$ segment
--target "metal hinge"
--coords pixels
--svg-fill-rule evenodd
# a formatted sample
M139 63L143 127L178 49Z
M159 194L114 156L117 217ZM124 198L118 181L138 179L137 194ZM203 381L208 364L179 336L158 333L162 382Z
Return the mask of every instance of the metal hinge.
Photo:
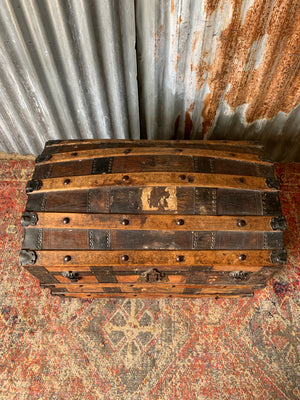
M286 221L284 216L281 216L277 217L273 217L271 220L270 224L273 230L279 230L283 231L286 230Z
M59 144L62 140L48 140L45 145L48 146Z
M36 165L37 164L43 162L48 161L52 158L52 154L46 153L47 154L42 154L38 156L35 160Z
M29 250L21 250L19 257L20 265L31 265L35 264L37 257L35 251Z
M35 191L40 190L42 186L42 181L40 180L29 180L26 186L26 192L27 194L32 192Z
M26 227L32 225L30 226L35 226L37 223L38 219L38 215L35 213L27 212L23 212L21 219L21 225L22 227Z
M274 264L285 264L287 261L287 252L284 250L273 250L275 251L271 251L270 258L271 262Z
M266 177L266 184L269 188L273 188L277 190L280 190L280 181L277 179L276 178L272 178L268 177L267 179Z

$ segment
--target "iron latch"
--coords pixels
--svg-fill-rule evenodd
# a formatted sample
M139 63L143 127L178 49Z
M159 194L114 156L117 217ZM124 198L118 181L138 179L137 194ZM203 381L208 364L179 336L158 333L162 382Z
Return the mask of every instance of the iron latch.
M142 273L138 280L138 281L142 282L153 283L162 282L166 282L169 280L166 274L157 270L158 269L150 269Z

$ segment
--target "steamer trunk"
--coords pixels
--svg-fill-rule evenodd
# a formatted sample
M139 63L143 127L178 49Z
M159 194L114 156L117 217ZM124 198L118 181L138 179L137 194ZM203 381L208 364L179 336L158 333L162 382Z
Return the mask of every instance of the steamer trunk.
M264 288L267 279L280 269L287 259L283 244L284 218L281 214L279 195L280 186L274 175L272 162L264 159L263 149L260 144L249 142L203 141L151 141L87 140L83 141L57 141L47 142L45 149L36 161L36 167L31 181L27 183L28 202L22 217L24 236L19 262L53 294L68 297L189 297L212 296L252 296L255 288Z

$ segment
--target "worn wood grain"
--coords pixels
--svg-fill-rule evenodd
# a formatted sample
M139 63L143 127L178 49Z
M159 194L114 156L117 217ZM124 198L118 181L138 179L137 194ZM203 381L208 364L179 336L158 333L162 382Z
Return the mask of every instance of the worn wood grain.
M133 186L150 186L165 187L169 188L178 186L189 187L222 188L237 189L245 189L271 191L276 191L276 189L268 187L265 178L259 177L232 175L227 175L205 174L199 173L185 174L173 172L168 173L150 172L148 173L133 173L129 175L125 174L86 175L77 177L67 176L59 178L46 179L42 180L42 186L39 192L48 192L53 191L58 192L62 191L66 192L78 189L82 190L100 187L111 186L120 186L124 187Z
M234 250L228 251L224 250L206 251L183 250L177 251L173 250L165 251L160 251L126 250L126 252L117 250L109 251L68 251L51 250L47 251L37 251L37 257L36 266L66 266L66 264L71 267L76 266L112 266L121 265L127 268L134 268L139 265L148 266L171 266L210 265L216 266L219 265L233 265L241 267L249 265L270 265L270 251L264 250ZM71 257L70 261L64 261L66 256Z
M176 157L183 156L200 156L231 160L250 161L266 165L271 163L266 161L262 161L259 155L251 153L241 153L230 151L226 151L196 148L195 146L188 148L182 148L167 146L169 147L133 147L126 149L118 147L116 148L108 148L85 150L77 150L70 152L70 151L63 153L54 153L49 160L40 162L40 164L63 162L75 160L85 160L103 157L113 157L120 156L127 157L129 154L137 156L144 155L172 155Z
M239 216L205 216L180 214L172 215L157 214L153 215L103 214L74 213L64 212L66 213L39 212L36 228L81 229L102 229L135 230L168 230L189 231L197 230L214 231L273 231L270 224L272 217L268 216L246 216L242 218ZM69 223L65 223L67 217Z
M159 296L155 293L70 293L63 293L56 291L52 291L52 295L58 295L63 297L78 298L124 298L142 298L157 299L158 297L163 298L197 298L202 297L213 298L216 300L220 298L230 298L249 297L253 297L253 290L241 290L237 293L220 293L217 291L214 293L203 293L193 294L189 293L181 294L174 294L160 293Z

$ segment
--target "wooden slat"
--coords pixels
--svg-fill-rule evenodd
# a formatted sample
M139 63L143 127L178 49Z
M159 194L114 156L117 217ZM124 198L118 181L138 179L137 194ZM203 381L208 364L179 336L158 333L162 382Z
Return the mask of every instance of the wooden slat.
M88 190L75 190L44 193L34 192L29 194L25 211L32 211L36 212L45 211L49 212L94 213L143 214L181 214L214 215L238 215L242 218L248 215L255 216L265 215L270 216L281 215L281 210L278 192L274 192L247 190L183 187L176 187L171 190L164 187L123 187L105 187Z
M50 286L54 289L63 287L70 292L89 293L102 291L105 292L105 288L109 288L120 289L121 293L128 293L137 291L142 292L152 292L157 294L166 292L172 294L183 293L184 289L190 289L194 291L203 291L207 293L215 292L224 293L242 289L246 291L252 289L253 285L236 285L238 284L216 285L212 286L208 284L165 284L161 283L151 284L142 284L136 283L132 284L124 283L102 283L96 284L92 283L78 284L71 283L67 284L63 283L57 283L46 286ZM265 285L256 285L262 287Z
M276 191L276 189L267 187L265 178L259 177L231 175L220 175L195 173L191 174L173 173L133 173L129 175L123 174L97 175L90 175L74 177L69 177L46 179L42 180L42 186L39 192L63 191L91 189L93 188L113 186L121 186L125 187L132 186L145 186L170 187L174 186L191 187L220 188L255 190Z
M61 177L66 176L76 176L92 174L115 173L150 172L185 172L210 173L234 175L270 177L274 177L273 164L261 164L237 160L217 159L206 157L196 157L186 156L176 157L173 155L165 155L155 156L151 155L135 156L130 155L126 157L106 157L95 159L70 161L66 162L59 162L52 164L37 164L32 179L41 179Z
M36 226L28 229L45 228L74 229L107 229L130 230L155 230L202 231L273 231L270 224L272 217L266 216L246 216L241 218L241 216L207 216L176 214L176 216L159 214L153 215L110 214L94 214L72 213L41 213L38 213L38 221ZM244 226L239 226L240 221L243 221ZM68 218L68 223L65 222Z
M270 264L270 251L264 250L234 250L228 251L224 250L210 251L206 250L196 251L191 250L148 251L139 250L137 251L128 250L118 251L119 250L111 251L52 251L36 251L37 257L36 265L39 266L69 266L70 268L74 266L118 266L122 265L125 268L134 268L141 265L150 267L157 266L171 266L210 265L233 265L242 267L252 265L266 265ZM71 257L70 261L64 261L66 255ZM179 256L183 257L182 261L178 261Z
M270 162L260 160L259 155L250 153L240 153L232 151L225 151L205 149L201 149L193 147L189 148L156 147L134 147L129 149L119 148L80 150L71 152L59 153L54 153L50 159L46 161L43 161L39 164L45 164L78 160L84 160L105 157L109 157L135 155L135 156L144 155L172 155L177 157L180 156L196 156L209 157L219 159L246 161L254 162L260 164L270 164Z
M205 293L194 295L196 294L162 294L162 293L158 295L153 293L70 293L52 292L53 295L59 295L64 297L75 298L137 298L147 298L151 299L164 298L199 298L204 297L217 299L222 298L253 297L253 290L241 290L240 293L235 294L229 293Z
M59 143L51 143L51 141L46 143L46 148L57 147L66 146L64 145L74 146L84 144L117 144L121 145L123 144L135 146L143 145L144 146L148 145L151 146L161 146L165 145L169 146L182 145L188 145L192 146L203 145L218 145L237 146L241 146L257 148L264 148L263 144L257 142L249 141L245 141L207 140L192 140L194 141L186 140L159 140L155 141L147 140L137 140L115 139L78 139L76 140L60 140Z
M82 272L86 274L94 273L90 271L98 269L100 272L102 267L103 267L104 271L109 268L111 272L110 276L117 276L118 274L129 275L133 273L140 274L144 271L149 269L149 266L137 265L134 266L134 269L128 268L128 266L119 265L107 267L107 266L93 267L77 265L76 266L72 265L71 269L67 262L66 265L60 266L55 265L49 266L45 266L46 270L54 275L63 272L71 270L77 272L81 274ZM197 268L197 270L210 271L228 272L232 271L241 270L255 273L260 271L262 267L261 265L245 265L241 266L231 265L226 265L222 265L212 266L200 266L192 267L188 265L172 266L174 265L166 266L159 266L159 270L168 274L174 274L176 269L177 274L185 275L188 274L191 268ZM269 265L268 268L274 268L274 272L278 266L273 265ZM40 269L40 267L35 265L31 267L34 269ZM150 267L156 268L156 266L152 266ZM102 278L98 280L102 280Z

